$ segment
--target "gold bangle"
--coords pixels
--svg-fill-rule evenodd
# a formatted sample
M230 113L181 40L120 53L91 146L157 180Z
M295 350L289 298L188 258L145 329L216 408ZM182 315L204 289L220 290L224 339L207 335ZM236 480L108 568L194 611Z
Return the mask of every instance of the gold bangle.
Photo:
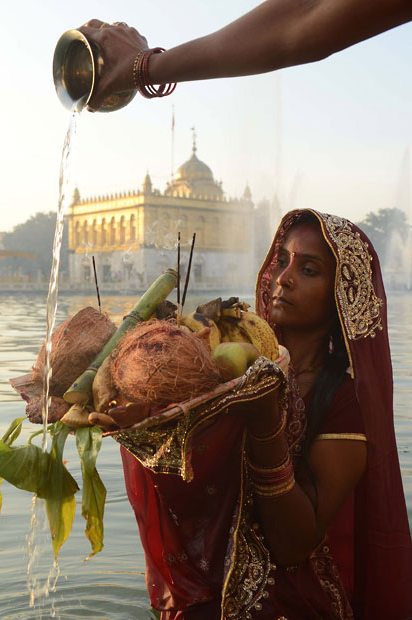
M259 466L252 462L248 456L247 460L247 464L249 468L252 472L255 472L264 474L268 474L275 473L279 471L290 463L290 455L288 450L285 456L277 465L273 467L269 467Z
M254 492L256 496L267 498L272 498L281 496L289 492L295 485L295 480L294 475L290 480L285 483L281 485L276 485L272 487L262 487L258 485L254 485Z
M280 423L276 430L268 435L260 436L255 435L249 431L248 432L249 437L253 440L257 442L264 442L271 441L279 437L285 429L287 420L286 411L283 411Z

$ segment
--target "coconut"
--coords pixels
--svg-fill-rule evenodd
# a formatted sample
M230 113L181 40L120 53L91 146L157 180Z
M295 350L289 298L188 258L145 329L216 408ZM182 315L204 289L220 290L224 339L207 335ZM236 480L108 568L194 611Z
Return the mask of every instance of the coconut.
M79 376L83 373L113 334L116 328L106 314L99 312L91 307L86 307L60 325L52 336L52 346L50 360L52 371L50 383L50 393L55 396L62 397L64 393ZM44 344L39 352L36 363L33 368L33 380L42 383L46 354Z
M217 368L212 360L209 346L205 339L179 328L175 323L164 321L151 321L153 322L139 324L126 335L119 344L113 360L111 368L113 383L123 397L132 402L150 403L158 408L166 407L172 403L182 402L214 389L221 381Z

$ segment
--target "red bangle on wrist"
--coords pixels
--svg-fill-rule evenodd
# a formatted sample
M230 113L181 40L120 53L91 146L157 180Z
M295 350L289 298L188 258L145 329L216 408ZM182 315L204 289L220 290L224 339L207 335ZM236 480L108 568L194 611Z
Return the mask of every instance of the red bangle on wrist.
M157 47L150 49L145 49L140 51L135 60L133 67L133 77L136 88L142 96L149 99L159 97L163 97L172 94L176 87L176 83L162 84L156 88L149 80L148 67L150 55L165 52L164 48Z
M265 467L259 466L254 463L248 457L247 461L249 472L255 495L267 498L272 498L281 496L289 492L295 484L294 471L292 462L288 451L282 461L277 465L273 467Z

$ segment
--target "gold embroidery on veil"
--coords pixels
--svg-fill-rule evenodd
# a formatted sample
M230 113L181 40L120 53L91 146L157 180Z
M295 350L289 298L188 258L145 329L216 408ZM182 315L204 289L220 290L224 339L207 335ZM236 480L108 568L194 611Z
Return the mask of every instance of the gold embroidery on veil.
M375 336L375 330L382 330L382 326L380 312L383 302L375 293L372 281L371 256L368 250L368 244L362 240L358 232L353 231L349 221L341 217L325 214L318 214L314 212L320 220L321 224L325 227L330 239L336 247L338 268L336 274L336 291L348 339L352 340Z

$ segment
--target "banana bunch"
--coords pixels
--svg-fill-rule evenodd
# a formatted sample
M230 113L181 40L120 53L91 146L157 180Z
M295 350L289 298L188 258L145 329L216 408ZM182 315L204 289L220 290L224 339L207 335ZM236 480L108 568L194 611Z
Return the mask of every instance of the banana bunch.
M249 311L249 304L241 301L237 298L233 297L225 301L218 299L199 307L196 312L181 317L180 322L181 326L193 332L199 332L205 328L209 327L209 332L206 336L212 353L220 343L234 342L241 343L251 343L257 350L259 354L272 360L278 359L279 353L279 347L275 334L266 321L253 312Z
M279 352L279 346L275 335L272 329L266 321L253 312L248 310L248 305L243 302L235 302L234 306L227 308L222 308L220 317L217 322L221 335L222 342L248 342L254 345L259 352L259 354L272 360L277 359Z
M209 328L209 332L206 336L212 353L219 344L220 344L221 340L220 332L214 320L198 312L195 312L181 317L180 322L180 326L188 329L192 332L199 332L205 328Z

